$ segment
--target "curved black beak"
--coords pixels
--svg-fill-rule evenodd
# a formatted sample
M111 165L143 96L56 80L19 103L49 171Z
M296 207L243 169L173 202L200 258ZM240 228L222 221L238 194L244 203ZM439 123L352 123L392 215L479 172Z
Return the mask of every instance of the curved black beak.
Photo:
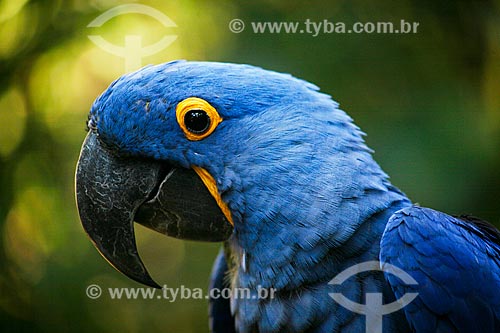
M159 288L158 284L151 278L138 253L135 240L133 222L135 221L151 229L176 238L209 241L224 241L232 234L232 227L201 180L192 169L174 168L161 161L150 160L119 156L111 149L103 145L95 133L89 132L82 147L76 173L76 197L79 214L83 227L98 250L111 265L127 276L146 285Z

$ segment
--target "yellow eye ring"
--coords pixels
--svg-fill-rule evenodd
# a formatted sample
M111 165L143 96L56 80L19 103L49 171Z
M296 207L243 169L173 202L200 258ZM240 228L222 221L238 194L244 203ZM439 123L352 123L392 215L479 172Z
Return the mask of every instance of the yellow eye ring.
M223 120L213 106L203 99L195 97L190 97L178 103L176 109L176 118L179 125L183 131L187 139L193 141L199 141L209 136Z

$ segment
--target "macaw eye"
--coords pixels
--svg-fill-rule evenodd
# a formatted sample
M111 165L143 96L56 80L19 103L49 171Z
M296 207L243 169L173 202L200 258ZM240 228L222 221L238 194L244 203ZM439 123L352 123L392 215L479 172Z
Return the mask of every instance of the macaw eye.
M184 119L184 123L187 129L191 132L195 134L203 134L209 127L211 121L208 115L205 111L201 110L190 110L185 114Z
M194 141L202 140L211 134L222 120L222 119L213 106L204 100L196 97L190 97L178 103L176 110L176 118L187 139Z

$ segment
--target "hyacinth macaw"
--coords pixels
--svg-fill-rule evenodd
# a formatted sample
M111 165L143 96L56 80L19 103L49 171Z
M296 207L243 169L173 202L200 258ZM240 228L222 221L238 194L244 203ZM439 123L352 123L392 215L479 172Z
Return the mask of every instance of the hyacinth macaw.
M398 189L391 184L363 140L363 134L333 100L314 85L291 76L247 65L221 63L176 61L145 68L119 78L93 103L88 120L89 132L83 145L76 173L77 203L82 224L99 251L113 266L131 278L147 285L158 287L148 273L137 252L133 228L134 221L167 235L179 238L223 242L222 250L215 261L210 288L246 288L256 297L258 288L275 290L273 298L247 297L209 300L210 329L215 332L365 332L366 318L338 304L329 294L338 291L353 302L364 304L366 293L382 293L384 303L390 303L409 292L418 293L417 297L402 310L383 316L383 332L500 332L500 232L486 222L467 216L455 217L430 209L416 206ZM392 274L374 270L355 275L338 286L328 283L339 273L356 264L375 260L398 267L413 277L417 284L407 284Z

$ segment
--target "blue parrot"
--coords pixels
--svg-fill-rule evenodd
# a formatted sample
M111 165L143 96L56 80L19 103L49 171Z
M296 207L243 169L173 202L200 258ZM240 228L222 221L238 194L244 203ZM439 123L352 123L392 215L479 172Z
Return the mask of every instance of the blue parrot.
M291 76L247 65L209 62L175 61L141 69L117 79L92 105L88 121L88 133L82 148L76 172L76 194L81 223L98 250L114 267L131 278L147 285L158 287L148 273L137 252L133 228L134 221L166 235L183 239L224 242L215 262L209 288L249 291L248 297L212 298L208 307L211 332L377 332L367 324L367 315L352 310L336 301L332 294L339 293L355 304L367 305L369 296L378 293L385 304L396 302L409 293L418 295L400 310L384 314L379 325L387 332L500 332L500 232L488 223L470 216L455 217L413 204L404 193L391 184L363 140L364 135L337 103L312 84ZM358 272L339 284L329 283L339 274L366 262L379 262L381 268ZM393 266L408 274L415 283L408 283L384 266ZM272 291L274 297L260 297L261 290Z

